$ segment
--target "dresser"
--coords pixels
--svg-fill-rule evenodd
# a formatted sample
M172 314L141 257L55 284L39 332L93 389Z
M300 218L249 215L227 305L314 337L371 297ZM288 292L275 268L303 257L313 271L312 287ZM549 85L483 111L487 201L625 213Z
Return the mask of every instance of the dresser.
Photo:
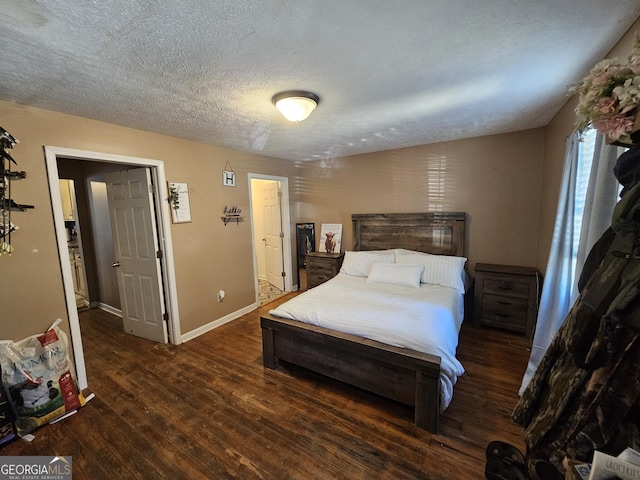
M327 281L337 275L342 265L344 257L344 253L336 253L312 252L306 256L307 289L309 289Z
M477 263L475 269L474 317L473 326L490 326L523 334L531 340L536 324L539 298L542 285L542 276L537 269L530 267L511 266Z

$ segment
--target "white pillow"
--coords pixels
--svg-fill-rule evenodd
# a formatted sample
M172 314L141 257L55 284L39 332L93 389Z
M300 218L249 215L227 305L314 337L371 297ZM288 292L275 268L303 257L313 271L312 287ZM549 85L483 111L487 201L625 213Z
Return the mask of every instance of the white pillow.
M404 264L423 265L425 268L421 279L422 283L433 284L453 288L461 293L465 293L465 275L464 266L467 260L465 257L459 257L443 255L428 255L417 254L413 255L400 255L395 257L398 264Z
M373 263L366 281L369 283L380 283L419 288L422 275L424 270L424 266L420 265L381 263Z
M427 253L410 250L399 248L398 248L394 250L394 255L399 256L404 255L402 256L411 255L421 255L425 256L430 254Z
M376 262L379 263L394 263L395 259L393 252L387 253L374 253L366 251L346 251L340 272L350 275L368 277L371 265Z

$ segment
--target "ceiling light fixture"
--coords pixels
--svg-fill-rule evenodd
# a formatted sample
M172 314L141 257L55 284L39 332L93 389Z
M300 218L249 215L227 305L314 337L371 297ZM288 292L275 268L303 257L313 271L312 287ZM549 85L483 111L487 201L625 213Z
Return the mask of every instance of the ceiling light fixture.
M305 91L284 91L273 96L272 101L277 108L287 120L294 122L299 122L305 120L317 106L320 100L316 94Z

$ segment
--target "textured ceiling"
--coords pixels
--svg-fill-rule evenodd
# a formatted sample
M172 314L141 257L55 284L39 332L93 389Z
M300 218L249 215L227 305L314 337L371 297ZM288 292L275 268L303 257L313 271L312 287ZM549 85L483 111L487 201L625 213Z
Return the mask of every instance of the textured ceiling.
M545 126L566 101L567 86L580 80L594 63L604 57L640 14L639 0L359 0L179 0L151 2L147 0L1 0L0 99L235 149L293 160L329 158ZM274 94L289 89L307 89L321 96L320 105L307 121L293 125L282 118L270 101Z

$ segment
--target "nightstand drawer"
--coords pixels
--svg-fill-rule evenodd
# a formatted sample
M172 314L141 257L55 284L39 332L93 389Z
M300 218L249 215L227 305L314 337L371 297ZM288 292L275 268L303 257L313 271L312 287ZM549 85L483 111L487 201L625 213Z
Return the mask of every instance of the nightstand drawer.
M517 314L513 315L508 313L488 312L484 311L482 317L482 321L483 325L489 326L521 333L525 333L526 329L527 318L526 314L521 316Z
M520 312L525 318L528 307L528 298L515 298L503 296L498 296L485 293L483 297L483 310L485 311L489 310L493 312Z
M336 275L335 269L334 269L333 265L325 264L319 262L313 266L313 274L315 278L318 283L322 283L332 278Z
M489 294L527 299L529 298L529 283L516 280L512 278L487 278L484 283L484 293L485 295Z
M483 322L488 323L506 325L520 325L524 328L526 324L527 318L528 303L527 299L521 299L490 295L485 294L483 297Z

